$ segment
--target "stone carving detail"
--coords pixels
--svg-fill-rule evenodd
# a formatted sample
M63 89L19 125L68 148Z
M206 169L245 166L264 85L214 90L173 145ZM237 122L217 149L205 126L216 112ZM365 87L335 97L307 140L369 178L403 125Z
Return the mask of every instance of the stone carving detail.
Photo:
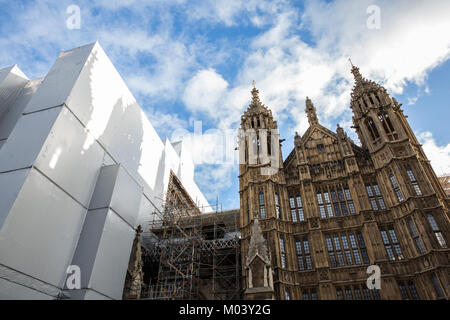
M318 228L319 226L318 218L310 218L309 220L311 228Z
M364 217L364 221L369 221L373 220L372 213L368 211L365 211L363 215Z
M318 270L319 274L319 280L322 281L329 280L329 270L327 268L323 268Z

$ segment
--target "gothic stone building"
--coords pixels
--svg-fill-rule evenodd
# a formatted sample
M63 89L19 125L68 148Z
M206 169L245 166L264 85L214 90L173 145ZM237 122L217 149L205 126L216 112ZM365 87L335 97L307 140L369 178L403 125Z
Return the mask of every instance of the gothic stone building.
M302 137L296 133L293 150L283 163L281 154L273 151L281 141L271 111L259 101L257 88L253 88L251 104L241 119L241 132L254 131L254 135L245 135L240 141L240 212L243 287L247 298L258 297L281 299L446 299L450 298L449 273L449 200L410 126L398 102L388 94L385 88L361 76L358 68L352 66L355 83L350 104L353 114L353 123L362 146L356 145L338 125L335 133L320 125L313 102L306 98L306 111L310 126ZM366 285L369 265L378 265L381 271L381 290L369 290ZM251 233L261 230L269 251L264 251L260 236ZM276 168L269 169L268 159L280 160Z

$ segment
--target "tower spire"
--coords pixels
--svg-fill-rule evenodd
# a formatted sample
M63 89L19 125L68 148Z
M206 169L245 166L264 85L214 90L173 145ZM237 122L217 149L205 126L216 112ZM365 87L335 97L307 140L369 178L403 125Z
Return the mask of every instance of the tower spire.
M365 80L362 76L360 72L358 67L357 67L352 64L352 66L351 71L354 77L355 82L355 86L360 84ZM351 60L350 61L351 63Z
M252 83L253 87L251 91L252 96L252 100L250 104L249 108L255 108L264 107L260 100L259 95L259 90L257 90L255 86L255 82L253 79Z
M378 84L371 80L364 78L361 74L358 67L352 64L351 73L353 74L355 83L351 94L352 101L358 99L363 93L374 92L384 88Z

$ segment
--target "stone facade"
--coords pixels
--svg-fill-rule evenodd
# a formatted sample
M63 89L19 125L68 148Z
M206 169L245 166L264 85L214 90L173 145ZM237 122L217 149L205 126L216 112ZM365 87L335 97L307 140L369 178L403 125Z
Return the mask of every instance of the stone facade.
M362 77L357 67L352 66L355 83L350 104L353 114L353 124L362 146L356 145L338 125L335 133L320 124L315 108L310 99L306 98L306 111L310 126L302 136L296 134L293 149L284 162L277 149L283 140L279 139L277 124L268 108L261 103L256 87L252 91L252 102L242 117L239 146L240 156L240 211L242 266L244 290L249 290L247 260L254 222L258 220L269 248L275 299L446 299L450 298L449 273L449 200L410 126L400 104L380 85ZM371 265L379 265L381 273L381 290L367 290L367 268Z

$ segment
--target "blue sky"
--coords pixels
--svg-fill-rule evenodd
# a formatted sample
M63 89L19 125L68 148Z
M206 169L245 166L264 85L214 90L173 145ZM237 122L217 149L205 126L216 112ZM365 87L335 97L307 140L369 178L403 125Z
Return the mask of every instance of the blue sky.
M359 66L363 75L383 84L403 106L411 124L438 174L450 173L450 132L446 123L450 117L450 1L338 1L229 0L225 1L168 0L138 1L129 0L109 1L0 1L0 68L16 64L31 78L44 77L60 52L98 40L128 85L161 137L175 138L174 132L184 129L193 132L195 121L201 121L203 132L208 131L197 154L196 181L211 203L215 203L217 195L224 209L239 207L237 164L222 160L221 132L237 129L242 113L249 103L252 79L256 81L262 102L271 108L280 128L281 137L287 139L283 144L283 157L287 156L292 149L295 130L302 134L307 128L304 106L305 97L309 96L317 108L321 123L334 131L338 123L357 141L351 128L350 93L353 84L348 57ZM81 9L80 29L67 29L68 7L73 4ZM367 21L373 16L366 8L375 4L380 10L379 28L368 28ZM234 146L230 143L225 151L233 153Z

